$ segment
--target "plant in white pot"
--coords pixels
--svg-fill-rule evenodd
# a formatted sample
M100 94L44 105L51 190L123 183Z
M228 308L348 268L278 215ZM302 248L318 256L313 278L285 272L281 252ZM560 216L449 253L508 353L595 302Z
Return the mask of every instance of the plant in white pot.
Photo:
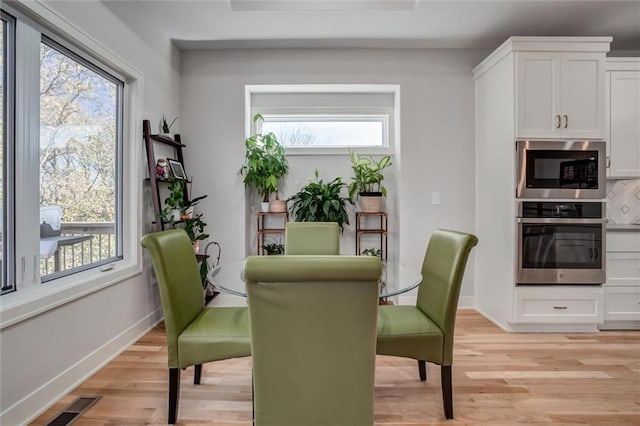
M180 221L185 204L185 193L184 195L185 184L183 180L182 180L171 177L167 179L169 183L168 190L169 191L168 195L164 201L165 205L159 216L163 221L171 223Z
M364 212L378 212L382 211L382 197L387 195L387 189L381 184L384 177L382 170L391 165L391 159L388 155L381 157L377 162L372 156L366 157L360 156L355 152L351 150L350 155L351 166L354 172L354 176L348 187L350 200L354 201L355 195L358 194L360 199L360 209Z
M245 144L245 161L241 169L241 173L244 177L243 183L247 186L254 186L262 198L262 211L286 211L286 204L283 200L279 200L278 191L278 181L288 173L288 162L285 153L285 149L278 141L276 135L271 132L263 135L260 128L260 125L263 119L262 115L257 114L253 119L259 129L256 134L246 139ZM270 196L271 192L276 194L276 199L271 207L269 207Z

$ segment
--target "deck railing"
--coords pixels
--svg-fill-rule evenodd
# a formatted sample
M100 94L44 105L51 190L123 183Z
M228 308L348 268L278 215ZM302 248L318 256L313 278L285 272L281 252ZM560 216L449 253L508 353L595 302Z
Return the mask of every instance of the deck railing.
M41 276L63 271L78 267L102 260L108 259L116 255L115 227L115 223L98 223L83 222L79 223L61 223L61 236L90 236L87 240L73 244L67 245L59 245L55 253L47 258L41 258L40 264Z

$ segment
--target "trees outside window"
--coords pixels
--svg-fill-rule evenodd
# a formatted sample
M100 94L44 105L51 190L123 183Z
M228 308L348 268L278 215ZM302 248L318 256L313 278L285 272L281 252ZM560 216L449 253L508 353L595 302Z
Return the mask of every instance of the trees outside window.
M90 239L65 246L59 246L53 256L45 250L41 250L41 275L46 282L50 275L56 276L65 271L84 268L92 263L105 261L117 256L117 237L115 233L118 207L118 190L117 167L119 151L118 146L120 127L119 105L123 83L96 67L77 57L62 47L45 38L40 46L40 207L59 206L62 212L60 232L64 235L91 235Z

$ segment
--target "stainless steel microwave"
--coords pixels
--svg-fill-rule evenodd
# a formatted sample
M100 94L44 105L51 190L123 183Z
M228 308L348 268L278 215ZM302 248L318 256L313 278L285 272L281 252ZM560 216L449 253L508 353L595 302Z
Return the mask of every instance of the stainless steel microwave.
M605 141L543 141L519 140L516 143L517 163L517 175L516 198L546 199L604 199L606 195L606 170L605 166L606 146Z

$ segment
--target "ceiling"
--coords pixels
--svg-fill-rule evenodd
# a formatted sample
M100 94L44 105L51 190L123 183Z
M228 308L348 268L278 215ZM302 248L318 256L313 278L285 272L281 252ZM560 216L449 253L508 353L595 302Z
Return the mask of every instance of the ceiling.
M573 0L535 1L513 0L509 1L463 0L443 1L421 0L195 0L136 0L139 8L183 49L263 47L387 47L466 48L493 49L510 36L613 36L612 50L640 50L640 1L581 1Z

